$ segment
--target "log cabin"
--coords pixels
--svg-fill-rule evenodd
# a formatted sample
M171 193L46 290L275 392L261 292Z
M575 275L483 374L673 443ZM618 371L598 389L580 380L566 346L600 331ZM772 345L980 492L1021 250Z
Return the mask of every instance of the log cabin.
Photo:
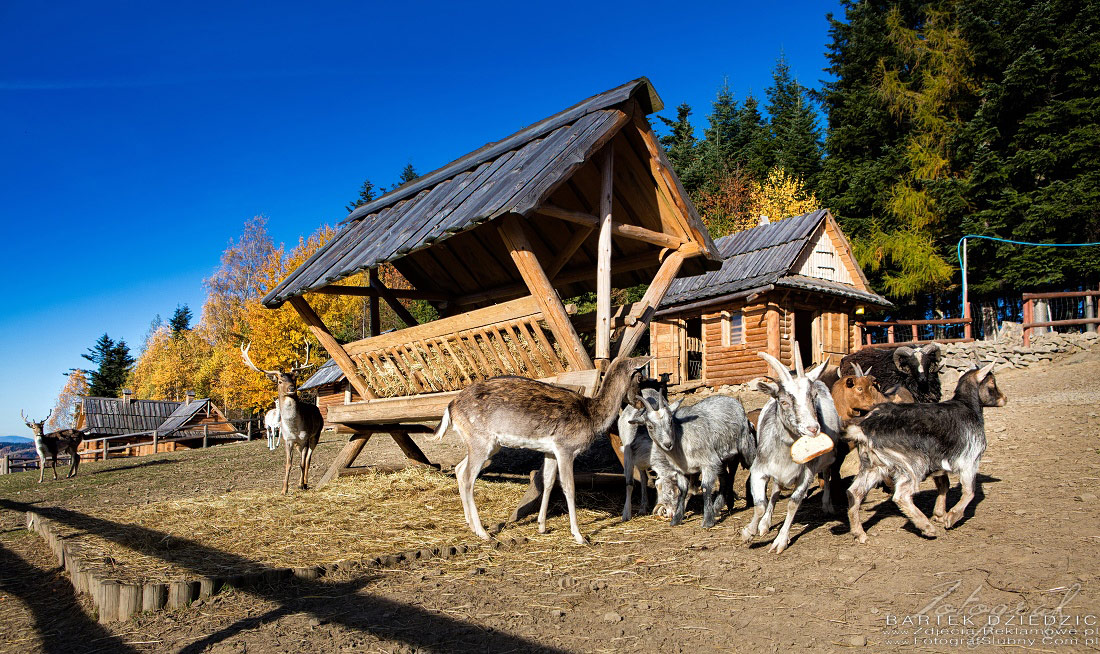
M665 155L646 116L664 107L650 82L643 77L597 95L464 156L351 211L335 236L261 300L270 309L289 303L328 352L356 394L327 409L327 421L352 437L319 483L345 473L372 434L389 434L412 462L430 464L409 434L432 432L454 394L476 381L500 374L515 374L557 383L591 394L598 387L600 372L619 352L630 353L640 342L668 287L679 274L694 275L719 268L718 251ZM394 332L374 335L351 343L339 343L309 305L309 295L321 293L369 296L373 317L384 300L407 326ZM645 297L632 305L612 307L612 289L649 284ZM589 315L572 315L561 299L596 291L596 310ZM427 300L441 317L420 325L399 300ZM394 265L413 289L390 289L380 282L376 269L385 262ZM368 286L339 285L347 276L367 271Z
M155 400L133 399L131 391L124 389L122 398L109 398L89 396L82 397L75 416L75 427L84 431L86 440L80 445L79 452L90 452L102 448L103 442L91 440L111 436L110 447L134 444L110 453L112 457L141 456L154 453L151 432L156 430L159 438L168 442L158 442L157 453L202 447L204 433L210 446L240 440L238 429L228 422L222 411L209 399L195 399L195 392L188 392L184 402Z
M669 383L684 388L742 383L769 373L767 364L756 355L763 350L793 367L793 344L797 342L804 362L829 360L836 365L844 355L860 347L861 337L852 317L871 307L889 307L891 303L871 290L843 232L829 211L822 209L722 237L715 242L724 259L720 270L674 280L659 308L650 331L650 351L655 357L654 373L666 376Z

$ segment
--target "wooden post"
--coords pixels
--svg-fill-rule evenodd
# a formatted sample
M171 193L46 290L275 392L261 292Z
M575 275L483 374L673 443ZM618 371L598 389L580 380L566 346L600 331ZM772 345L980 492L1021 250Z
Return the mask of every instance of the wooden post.
M371 278L371 285L405 324L407 326L417 326L419 323L408 310L397 298L388 287L382 284L376 276Z
M203 431L202 448L208 448L208 425L203 424Z
M380 308L377 295L370 296L370 328L372 336L376 336L381 334L380 314ZM376 267L369 270L369 284L373 287L376 282L380 284Z
M919 341L918 326L915 324L911 326L911 341Z
M159 441L159 437L158 430L154 429L152 433L153 439L153 454L158 453Z
M895 329L894 325L890 325L887 329L887 343L895 343Z
M334 478L339 476L340 472L350 466L355 460L367 443L373 434L373 432L353 434L347 443L321 478L317 484L317 488L322 487Z
M680 251L673 251L663 262L641 301L634 306L642 306L641 314L635 317L638 321L625 329L623 335L617 345L613 350L612 356L629 356L648 327L657 308L680 269L685 257Z
M1024 326L1022 330L1023 346L1028 348L1030 345L1030 329L1026 326L1033 321L1033 300L1029 299L1024 301L1022 312L1022 321Z
M538 304L543 315L561 347L566 358L574 370L588 370L594 367L559 297L535 255L520 218L512 213L503 217L498 230L522 278Z
M605 147L599 163L601 170L600 215L597 262L597 295L595 340L595 356L601 369L605 367L610 355L611 259L612 236L611 232L612 214L613 147L609 144Z
M252 419L251 416L246 425L246 432L247 440L250 441L252 440Z
M415 463L427 466L432 466L427 457L406 432L392 432L390 435L408 459Z
M117 619L120 621L126 621L142 610L143 598L143 588L141 585L129 583L122 583L119 589L119 601L117 611Z
M344 349L331 334L327 328L302 296L291 297L289 301L298 314L309 327L311 331L344 373L346 377L364 399L373 399L377 397L361 377L355 364Z
M8 454L4 454L0 460L0 475L5 475L10 473L10 462Z
M964 313L962 317L968 321L964 325L964 338L968 339L972 339L972 327L971 308L969 302L965 302L963 306Z

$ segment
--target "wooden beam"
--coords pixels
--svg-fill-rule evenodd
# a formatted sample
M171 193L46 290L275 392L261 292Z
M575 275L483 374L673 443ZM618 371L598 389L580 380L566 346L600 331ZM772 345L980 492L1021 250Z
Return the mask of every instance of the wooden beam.
M607 147L603 151L598 163L601 174L600 205L600 218L597 255L597 297L595 335L595 359L602 360L601 369L606 366L610 351L611 275L612 215L613 169L614 163L613 148Z
M661 266L640 302L635 304L641 306L641 311L634 317L638 320L634 325L627 327L617 345L613 350L615 356L629 356L646 330L657 308L680 269L685 258L684 254L678 251L671 252Z
M564 267L592 233L593 229L587 226L582 226L575 231L565 246L561 248L556 257L546 269L547 276L551 279L554 280Z
M417 326L419 323L408 310L394 295L392 291L388 288L375 276L370 279L371 287L378 292L379 296L386 301L389 306L393 309L400 319L404 322L406 326Z
M412 439L407 432L399 432L395 431L390 434L393 439L408 459L413 462L421 465L428 466L432 465L426 456Z
M561 346L565 356L575 370L593 369L593 364L571 322L561 300L534 254L520 218L513 214L504 216L498 228L504 243L531 293L540 307L544 318Z
M649 165L653 176L664 189L667 195L673 202L680 216L681 227L685 234L692 234L698 242L703 242L704 237L692 224L692 214L687 204L687 200L681 192L681 187L675 181L671 172L664 163L663 150L646 118L640 115L634 115L635 126L649 154Z
M671 249L677 249L684 243L683 239L677 236L655 231L639 226L615 222L611 222L611 232L615 235L652 244ZM562 220L595 228L600 226L601 222L599 217L587 213L565 209L552 205L546 204L537 209L537 213Z
M326 285L309 292L328 295L344 295L364 297L379 297L379 292L372 287L339 285ZM396 289L389 289L394 298L434 301L441 302L449 300L449 295L427 291Z
M347 443L317 483L317 488L322 487L334 478L340 476L341 471L348 468L356 459L373 434L371 432L353 434Z
M526 284L521 282L504 285L492 289L456 298L451 303L458 306L497 300L524 294L528 291ZM657 251L616 259L612 265L612 270L615 274L628 272L654 266L657 258ZM560 287L580 281L592 279L592 264L585 264L560 272L553 280L554 287Z
M300 296L290 298L289 302L336 363L362 398L374 399L376 396L359 374L358 368L345 350L331 334L320 318L304 298Z
M613 307L610 316L610 322L612 330L637 324L637 316L643 312L643 305L639 302ZM596 311L572 316L571 321L579 333L594 332L596 324Z

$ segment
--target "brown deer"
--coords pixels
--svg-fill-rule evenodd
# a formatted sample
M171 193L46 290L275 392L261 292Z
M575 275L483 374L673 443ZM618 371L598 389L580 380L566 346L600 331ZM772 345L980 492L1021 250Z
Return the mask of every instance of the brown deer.
M44 420L36 422L29 418L21 410L21 415L26 425L32 430L39 459L39 466L40 472L39 483L43 482L47 456L51 458L54 480L58 479L56 468L58 454L63 451L71 457L70 469L65 478L75 477L79 467L80 458L77 449L86 436L81 430L73 429L66 429L53 432L48 434L44 433L44 425L52 414L52 409Z
M277 383L278 391L277 408L279 412L279 430L284 442L286 454L285 472L282 493L288 494L290 473L294 450L301 450L301 480L299 486L303 490L308 488L308 472L313 452L317 445L324 421L319 409L315 405L299 400L294 375L308 368L310 365L298 366L287 372L259 369L251 360L248 353L251 344L241 346L241 351L244 362L251 369L266 375Z
M461 391L448 406L435 435L440 439L452 425L465 442L469 453L455 468L466 521L478 537L488 540L489 536L481 523L473 496L473 483L487 460L503 446L536 450L544 453L543 476L543 492L538 520L539 532L545 533L549 498L558 474L569 511L571 533L578 544L587 543L579 531L575 508L573 462L576 456L588 448L598 435L605 434L616 420L630 385L633 373L647 363L651 357L617 358L610 366L597 395L591 398L561 387L517 376L500 376L478 382Z

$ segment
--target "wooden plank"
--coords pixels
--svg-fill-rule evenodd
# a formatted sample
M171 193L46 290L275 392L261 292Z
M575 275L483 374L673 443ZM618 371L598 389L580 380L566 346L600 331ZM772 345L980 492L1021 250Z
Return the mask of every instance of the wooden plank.
M465 383L471 383L475 380L469 372L467 366L458 356L453 348L449 338L441 337L438 342L442 344L444 350L447 352L454 362L459 374L459 378Z
M320 488L339 475L341 470L348 468L355 460L372 436L372 432L367 432L353 435L317 483L317 487Z
M376 278L370 279L371 287L377 291L382 299L391 307L406 326L417 326L419 323L408 310L393 294L391 290L385 286Z
M332 284L309 291L313 293L328 295L343 295L363 297L379 297L379 292L373 287L340 285ZM423 300L440 302L449 300L450 296L446 294L426 291L399 289L390 289L390 293L396 298L403 299Z
M526 374L533 377L538 375L538 371L523 345L523 341L519 336L515 327L515 323L508 323L503 326L521 358L526 368Z
M546 273L549 278L554 279L561 271L587 239L593 231L593 228L588 226L580 226L572 235L567 243L561 248L553 261L547 266Z
M578 335L572 325L561 301L534 254L527 238L520 217L511 214L504 217L498 229L519 271L532 295L539 304L542 313L554 335L563 348L566 357L574 369L592 369L593 365Z
M614 235L629 239L641 241L662 247L673 249L677 249L684 243L683 239L677 236L654 231L640 226L617 222L612 222L610 228ZM598 217L584 212L573 211L552 205L544 205L537 210L539 214L595 228L600 226L602 220Z
M407 432L391 432L390 435L408 459L412 462L426 466L431 467L431 463L423 452L412 439Z
M539 357L539 348L535 337L531 331L527 321L516 321L515 327L520 339L524 341L529 345L530 351L529 359L532 365L532 371L541 376L553 375L557 371L544 355Z
M634 316L637 322L625 329L623 334L613 351L614 356L629 356L646 330L657 308L680 269L685 257L680 251L674 251L667 256L640 302L640 312Z
M549 362L554 372L565 372L563 367L555 349L549 342L537 320L533 319L529 319L527 323L540 345L548 362Z
M595 358L604 362L601 366L605 366L610 354L611 275L612 211L612 189L614 161L613 148L605 148L599 162L601 177L600 208L597 265L597 289Z
M519 375L523 374L518 362L511 352L506 341L503 338L497 326L489 329L492 338L500 347L500 351L506 358L511 367L512 374Z
M372 398L376 396L365 381L361 377L357 368L347 352L331 334L323 322L304 298L300 296L290 298L289 302L339 367L356 390L365 398Z
M404 342L455 333L505 321L519 319L539 314L539 306L533 297L528 296L511 301L449 317L382 335L349 343L345 347L349 353L355 353L385 349Z

